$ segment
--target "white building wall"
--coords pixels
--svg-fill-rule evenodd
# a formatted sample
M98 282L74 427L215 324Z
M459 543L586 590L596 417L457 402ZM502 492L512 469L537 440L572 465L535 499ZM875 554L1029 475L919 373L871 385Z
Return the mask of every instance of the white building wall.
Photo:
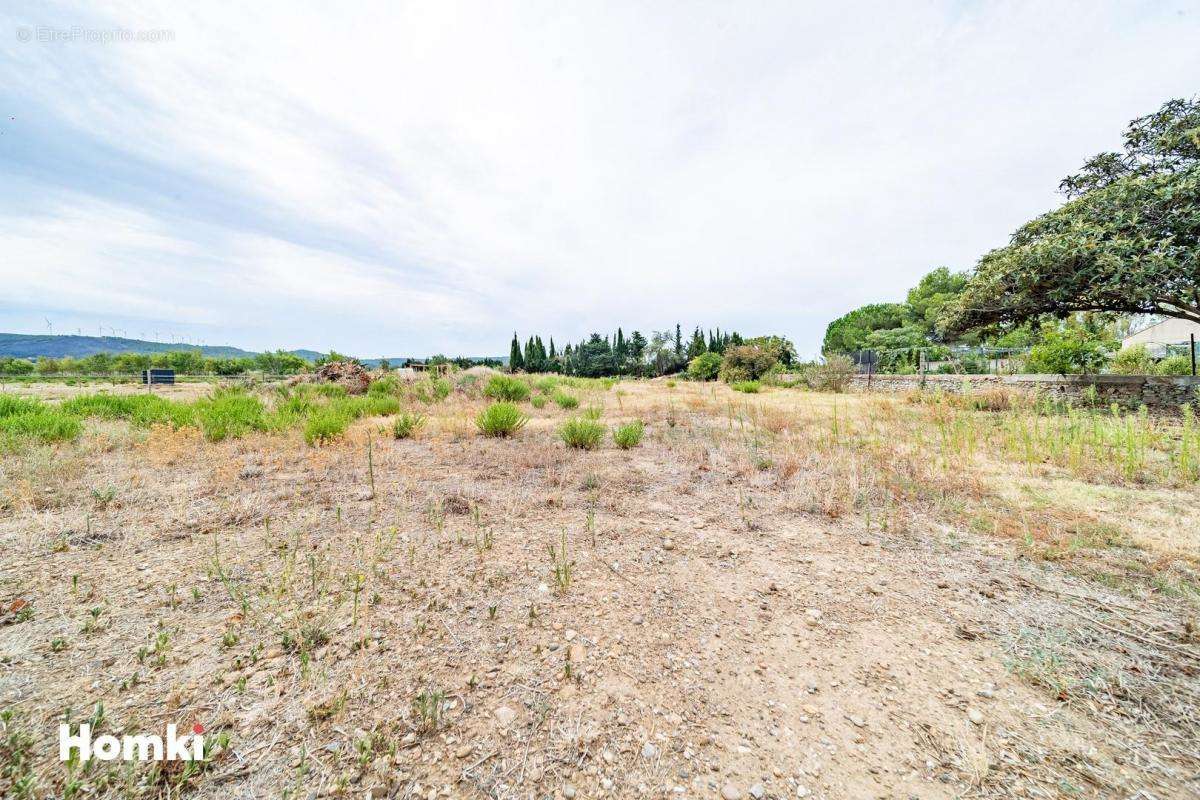
M1189 342L1189 335L1193 334L1200 340L1200 323L1193 322L1176 318L1165 318L1159 322L1130 335L1123 340L1122 345L1127 346L1138 344L1185 344Z

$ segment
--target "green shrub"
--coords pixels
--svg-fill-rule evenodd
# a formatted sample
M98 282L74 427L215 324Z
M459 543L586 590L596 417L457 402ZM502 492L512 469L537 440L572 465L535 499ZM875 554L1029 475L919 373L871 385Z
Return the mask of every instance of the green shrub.
M550 395L559 384L560 380L557 376L545 376L537 379L533 385L539 392L545 395Z
M450 394L453 388L452 382L445 378L432 378L430 381L430 390L433 397L438 401L444 401Z
M445 400L451 392L453 387L450 381L444 378L438 378L430 377L413 384L410 391L414 397L422 402L429 404Z
M722 354L714 352L707 352L699 355L690 361L687 368L687 374L690 379L700 381L709 381L717 379L722 363Z
M410 438L425 425L427 417L409 412L404 412L399 415L394 422L392 428L394 438L399 439L403 439Z
M579 404L579 400L574 396L561 392L556 392L552 398L557 405L563 409L575 409Z
M570 447L591 450L597 447L605 435L605 426L591 420L580 418L572 418L563 423L558 432L561 439Z
M730 384L731 388L738 392L747 393L759 393L761 389L761 384L757 381L749 381L738 381Z
M805 365L801 370L803 378L810 388L820 391L845 392L849 387L850 383L856 372L856 368L853 362L849 357L838 354L831 354L826 357L823 362L817 362Z
M547 400L545 396L541 395L534 395L530 400L532 406L537 409L542 409L546 406Z
M510 376L497 374L490 377L483 391L484 395L495 400L510 402L517 402L527 400L530 395L530 386L524 381Z
M508 402L498 402L490 405L479 414L476 419L476 425L483 435L493 437L506 437L520 430L528 422L529 417L525 416L516 405Z
M582 417L589 420L599 420L603 414L603 408L599 406L589 406L582 411Z
M1134 375L1147 375L1152 374L1154 367L1154 360L1144 344L1136 344L1122 349L1115 355L1109 365L1109 369L1113 374Z
M315 408L308 416L305 422L304 433L304 439L310 446L325 443L342 435L352 420L344 411L331 406Z
M1176 354L1163 359L1154 366L1154 374L1165 376L1183 376L1191 374L1191 360L1190 356L1181 354Z
M720 378L729 383L757 380L772 370L779 362L778 353L767 347L755 345L742 345L728 348L724 354L719 374Z
M1084 328L1072 326L1059 328L1047 325L1042 328L1042 341L1030 348L1025 367L1029 372L1047 374L1096 374L1108 363L1110 353L1115 349L1115 342L1109 333L1090 331Z
M620 449L630 449L640 444L644 434L644 423L640 420L636 420L629 423L614 428L613 435L614 442Z

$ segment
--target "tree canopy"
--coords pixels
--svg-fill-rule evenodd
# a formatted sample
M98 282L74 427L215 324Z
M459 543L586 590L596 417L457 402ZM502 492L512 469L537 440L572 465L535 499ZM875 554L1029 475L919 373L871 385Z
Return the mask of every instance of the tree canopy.
M1045 316L1063 318L1080 311L1102 311L1133 314L1153 313L1200 322L1200 102L1173 99L1152 115L1134 120L1127 129L1123 153L1103 153L1089 160L1080 172L1064 179L1059 188L1073 200L1021 227L1013 236L1009 245L984 255L962 293L942 311L941 325L949 335L959 335L974 329L1014 325Z
M863 349L871 332L901 327L906 320L906 307L899 303L875 303L857 308L831 322L827 328L822 347L822 352L850 352Z

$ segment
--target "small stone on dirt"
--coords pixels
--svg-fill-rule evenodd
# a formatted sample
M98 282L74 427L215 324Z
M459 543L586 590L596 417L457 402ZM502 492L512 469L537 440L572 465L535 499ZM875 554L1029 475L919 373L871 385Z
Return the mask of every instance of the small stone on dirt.
M983 713L979 709L973 708L968 709L968 717L971 722L976 725L982 725L985 720Z
M721 793L721 797L725 800L740 800L742 793L740 789L734 784L730 782L724 784Z
M493 714L500 725L506 727L512 723L516 718L516 712L511 708L507 706L500 706L494 710Z
M658 748L654 745L648 742L643 745L641 752L642 759L652 760L658 757Z

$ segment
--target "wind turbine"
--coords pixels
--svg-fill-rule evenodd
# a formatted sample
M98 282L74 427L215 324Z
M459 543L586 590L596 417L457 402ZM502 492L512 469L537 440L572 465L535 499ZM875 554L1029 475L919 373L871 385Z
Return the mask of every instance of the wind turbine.
M48 318L44 317L47 326L49 331L49 335L53 336L53 327L51 322Z

